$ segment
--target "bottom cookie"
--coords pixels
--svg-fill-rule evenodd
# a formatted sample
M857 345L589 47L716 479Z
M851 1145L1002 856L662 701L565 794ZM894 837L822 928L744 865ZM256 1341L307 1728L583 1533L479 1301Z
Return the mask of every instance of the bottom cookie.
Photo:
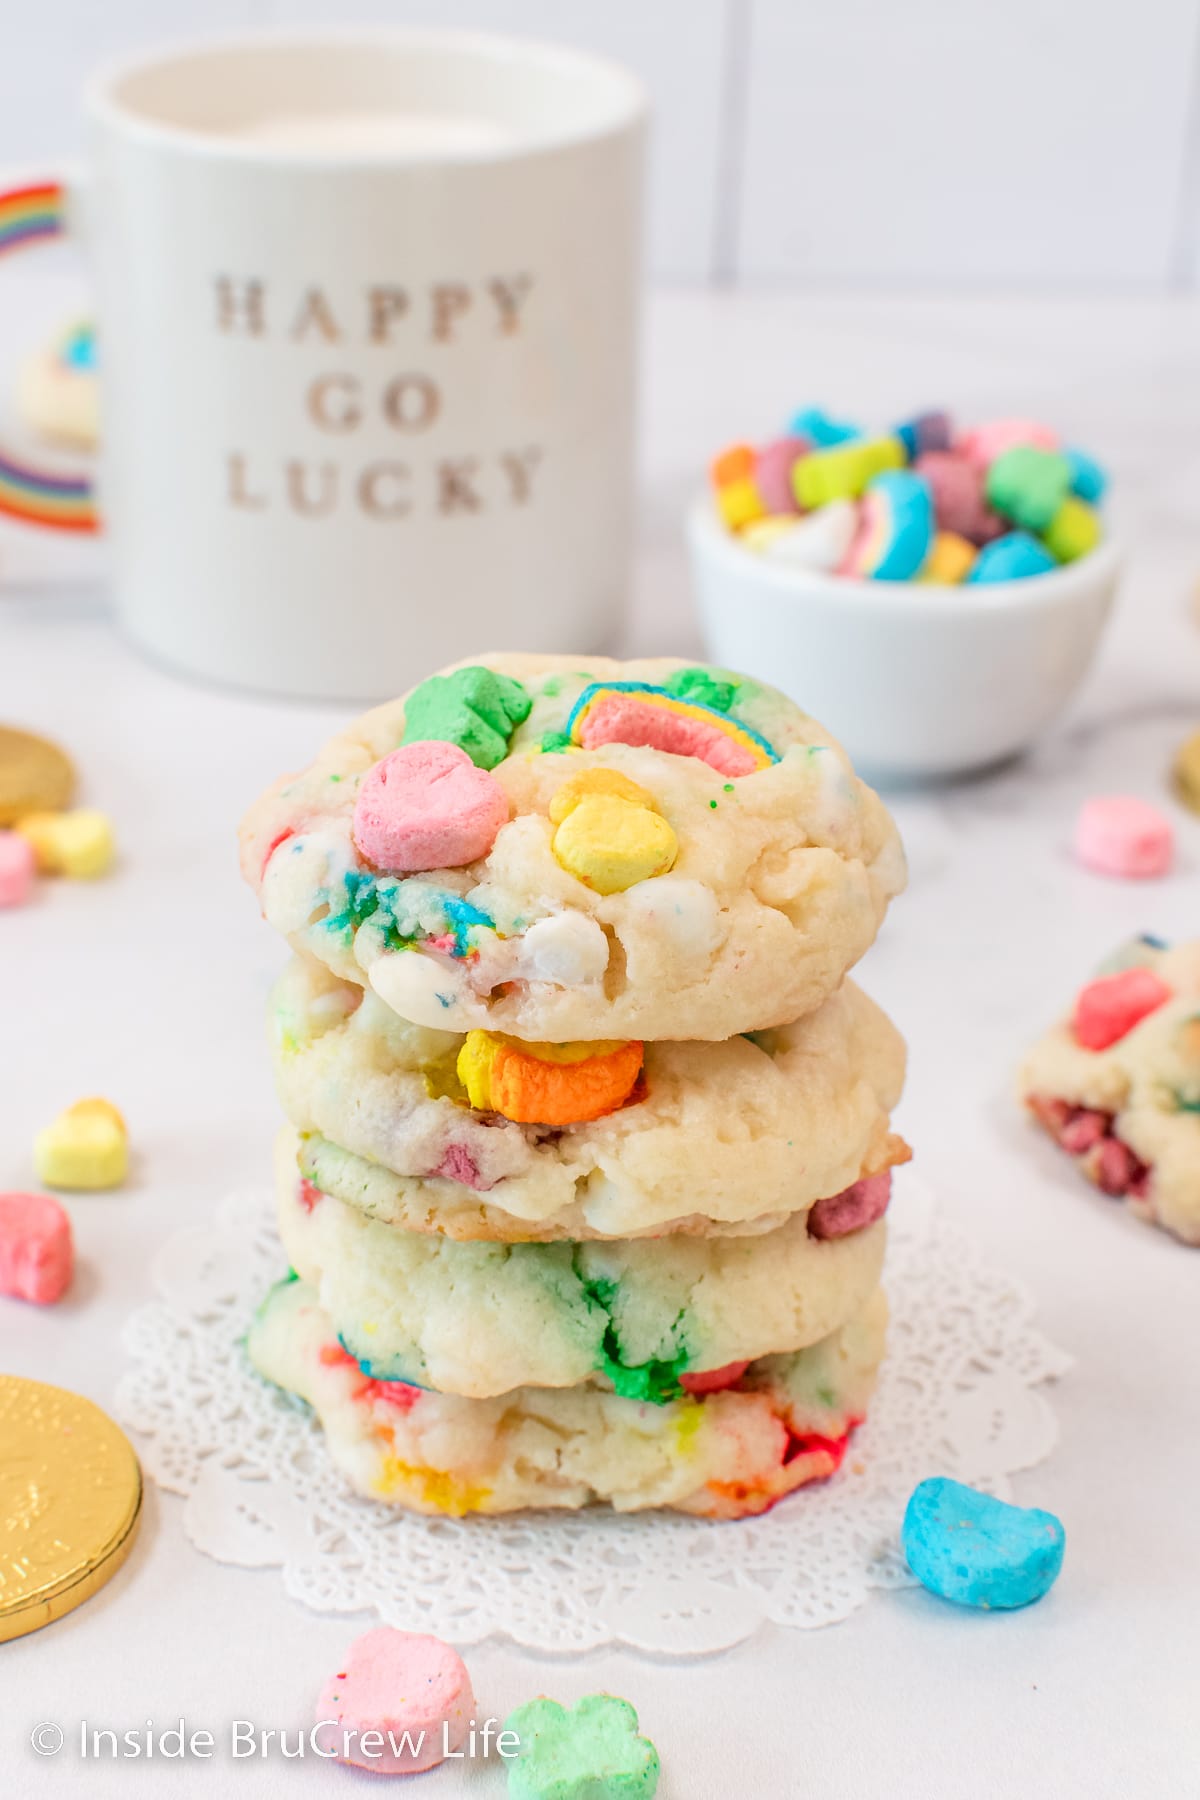
M251 1327L247 1344L252 1363L267 1379L307 1401L319 1416L333 1459L359 1493L424 1513L459 1515L607 1502L620 1511L665 1507L720 1519L761 1513L786 1494L838 1469L852 1431L865 1415L883 1352L888 1309L880 1289L849 1323L808 1349L710 1373L710 1382L725 1375L730 1385L656 1406L619 1397L591 1384L557 1390L524 1387L490 1400L467 1399L367 1377L341 1345L311 1286L293 1278L272 1289Z

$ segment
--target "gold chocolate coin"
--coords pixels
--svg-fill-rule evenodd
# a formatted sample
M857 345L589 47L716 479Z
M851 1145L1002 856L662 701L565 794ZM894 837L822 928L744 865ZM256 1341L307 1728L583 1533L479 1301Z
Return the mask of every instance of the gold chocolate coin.
M0 1643L33 1631L84 1603L114 1575L133 1545L143 1496L141 1472L130 1442L110 1418L91 1401L63 1389L14 1376L0 1375Z
M1174 786L1178 796L1192 811L1200 812L1200 731L1197 731L1182 744L1176 753L1172 770Z
M16 728L0 725L0 827L10 826L24 815L42 811L61 811L69 805L75 788L75 769L65 752L49 740Z

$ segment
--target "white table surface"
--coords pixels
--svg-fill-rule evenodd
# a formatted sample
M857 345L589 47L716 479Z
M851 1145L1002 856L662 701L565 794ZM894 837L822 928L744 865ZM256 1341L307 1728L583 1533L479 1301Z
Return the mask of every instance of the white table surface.
M497 1715L537 1691L568 1699L601 1687L630 1696L662 1753L661 1800L774 1800L778 1796L1174 1796L1200 1793L1198 1491L1200 1487L1200 1259L1091 1193L1019 1119L1008 1096L1012 1063L1110 945L1141 927L1180 937L1196 931L1200 822L1179 811L1179 871L1154 885L1109 883L1074 868L1065 849L1075 808L1086 794L1116 787L1167 802L1162 778L1173 745L1200 722L1200 631L1188 612L1200 569L1200 308L1182 302L978 301L664 295L651 308L645 423L645 495L631 648L694 652L677 517L703 458L726 437L767 432L789 405L810 397L888 418L921 403L1045 414L1112 465L1131 568L1102 657L1073 713L1033 757L988 779L896 798L913 874L862 974L910 1037L912 1071L899 1122L947 1211L1035 1292L1042 1327L1078 1360L1055 1394L1062 1441L1050 1461L1016 1481L1020 1498L1056 1509L1068 1527L1066 1570L1047 1602L1011 1617L956 1612L919 1590L879 1596L845 1625L805 1635L770 1629L736 1650L687 1663L612 1651L556 1660L494 1642L467 1651L481 1709ZM127 1111L136 1150L135 1176L121 1192L70 1199L82 1267L69 1301L46 1311L0 1302L0 1365L110 1401L122 1366L121 1323L147 1295L149 1257L180 1223L205 1219L226 1189L265 1175L276 1114L260 1022L266 987L284 957L236 876L233 833L241 809L271 777L304 761L342 714L193 687L141 662L114 633L99 586L26 588L0 577L0 717L42 729L71 746L89 798L116 818L121 869L96 886L57 884L0 923L4 1040L0 1092L0 1187L31 1185L32 1133L69 1099L100 1090ZM26 1745L35 1722L118 1727L186 1720L225 1739L232 1719L296 1728L362 1620L312 1616L286 1598L278 1572L221 1568L183 1537L180 1502L150 1490L139 1544L102 1594L63 1621L0 1650L0 1791L6 1795L349 1792L360 1777L315 1761L81 1765L75 1747L40 1762ZM425 1777L421 1793L501 1795L500 1769L456 1767ZM0 533L0 567L54 575L53 553ZM0 325L36 296L38 319L52 324L57 289L44 282L6 299Z

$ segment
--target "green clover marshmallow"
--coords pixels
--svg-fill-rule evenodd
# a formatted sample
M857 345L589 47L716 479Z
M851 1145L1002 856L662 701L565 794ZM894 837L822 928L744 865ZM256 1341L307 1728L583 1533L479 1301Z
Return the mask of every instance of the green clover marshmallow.
M585 1696L570 1710L543 1696L517 1708L506 1721L505 1730L517 1733L520 1740L519 1756L508 1767L508 1800L650 1800L657 1788L660 1768L659 1757L651 1741L638 1735L638 1714L627 1701L604 1693Z

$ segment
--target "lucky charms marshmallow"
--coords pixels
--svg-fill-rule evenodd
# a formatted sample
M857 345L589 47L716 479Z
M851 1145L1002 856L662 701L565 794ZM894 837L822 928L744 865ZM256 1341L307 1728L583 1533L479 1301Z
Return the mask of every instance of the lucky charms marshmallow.
M824 729L776 690L733 674L670 660L618 663L599 658L497 655L446 672L363 717L330 742L308 769L279 783L252 808L242 828L242 864L269 921L301 953L373 991L400 1016L418 1025L465 1034L476 1029L541 1043L616 1042L649 1038L717 1039L790 1022L826 1000L873 940L890 899L904 886L903 856L889 815Z

